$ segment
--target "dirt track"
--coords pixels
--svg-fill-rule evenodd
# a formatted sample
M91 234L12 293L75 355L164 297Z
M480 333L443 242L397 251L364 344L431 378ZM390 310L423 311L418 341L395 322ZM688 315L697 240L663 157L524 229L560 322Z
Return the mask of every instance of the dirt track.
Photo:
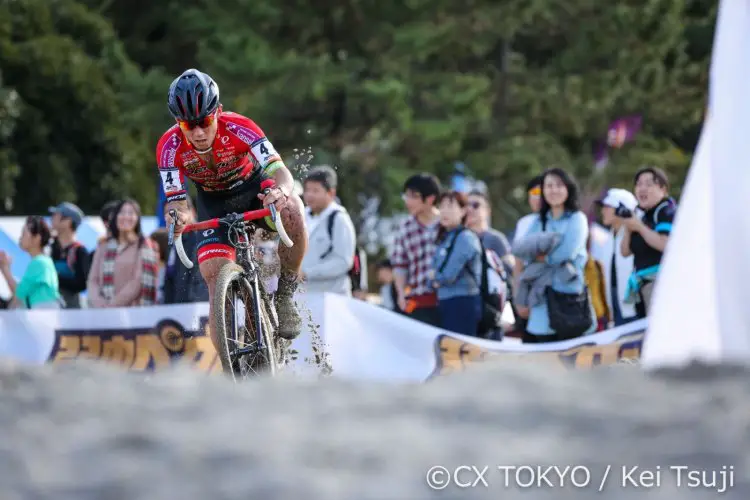
M648 467L678 465L718 469L723 465L734 465L735 487L722 497L750 499L750 431L748 424L750 397L746 372L721 374L703 382L685 380L694 370L678 379L648 377L632 367L563 374L550 366L525 363L487 364L472 372L419 385L397 386L346 383L341 381L263 380L238 388L220 378L209 378L193 372L177 371L147 378L98 365L24 367L0 362L0 500L33 499L77 500L236 499L414 500L430 498L717 498L712 490L674 491L674 478L665 471L661 487L649 489L621 488L617 471L622 465ZM586 489L506 488L496 465L583 465L591 471L591 485ZM452 468L462 464L491 467L485 477L489 487L429 489L424 482L428 468L437 464ZM617 467L603 493L596 492L606 464ZM472 479L467 471L460 480Z

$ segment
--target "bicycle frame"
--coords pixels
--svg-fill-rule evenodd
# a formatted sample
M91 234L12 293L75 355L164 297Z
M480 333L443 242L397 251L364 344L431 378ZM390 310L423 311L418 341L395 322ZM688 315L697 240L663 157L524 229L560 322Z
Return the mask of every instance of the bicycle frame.
M262 334L261 301L259 282L259 265L254 256L254 237L256 228L251 225L252 221L270 217L282 242L288 247L292 247L293 243L285 231L281 218L275 207L272 203L267 208L241 213L231 213L223 217L186 225L175 239L174 235L176 215L176 211L171 210L170 215L173 222L169 225L168 240L169 247L174 245L180 259L187 269L191 269L194 265L185 252L182 240L182 234L190 232L211 229L218 229L222 224L229 227L229 242L236 250L235 262L244 270L243 276L253 293L252 305L256 332L257 341L261 348L265 347L265 340ZM250 353L259 347L248 347L237 350L233 353L235 357L243 356ZM266 180L261 185L262 190L266 195L275 185L274 180Z

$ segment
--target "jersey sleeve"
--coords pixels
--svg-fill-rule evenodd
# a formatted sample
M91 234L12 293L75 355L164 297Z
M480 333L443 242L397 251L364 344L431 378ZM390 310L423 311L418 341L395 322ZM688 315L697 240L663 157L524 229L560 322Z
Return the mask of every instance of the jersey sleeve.
M157 145L156 152L156 160L162 188L167 202L185 200L187 195L184 176L178 162L177 152L181 145L183 140L178 132L169 132L162 137Z
M270 175L280 168L284 165L281 157L263 131L254 121L244 116L233 114L230 121L227 124L227 130L249 146L250 153L254 161L266 174Z

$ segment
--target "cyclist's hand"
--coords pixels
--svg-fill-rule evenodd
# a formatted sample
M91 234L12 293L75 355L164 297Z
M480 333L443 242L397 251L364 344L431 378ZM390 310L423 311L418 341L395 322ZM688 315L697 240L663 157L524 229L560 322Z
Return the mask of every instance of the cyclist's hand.
M187 218L185 213L178 208L175 208L176 216L175 223L175 227L174 234L177 235L181 233L184 226ZM168 210L165 216L165 221L168 227L172 224L173 220L171 215Z
M286 206L287 202L287 197L280 188L274 187L266 194L262 193L258 194L258 198L263 201L264 207L268 207L270 204L274 204L277 210L280 211Z

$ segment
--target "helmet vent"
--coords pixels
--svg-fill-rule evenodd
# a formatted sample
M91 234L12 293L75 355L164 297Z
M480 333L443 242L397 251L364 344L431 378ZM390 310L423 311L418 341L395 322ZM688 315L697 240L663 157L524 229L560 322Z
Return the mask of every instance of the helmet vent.
M178 96L176 96L177 102L180 112L184 118L187 114L181 98Z
M193 105L191 93L187 90L186 95L186 96L188 116L191 117L195 116L195 111Z

